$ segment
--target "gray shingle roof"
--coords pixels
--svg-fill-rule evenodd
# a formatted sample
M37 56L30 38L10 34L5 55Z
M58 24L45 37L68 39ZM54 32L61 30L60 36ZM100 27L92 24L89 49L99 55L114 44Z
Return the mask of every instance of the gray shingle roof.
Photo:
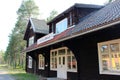
M47 34L49 33L49 29L48 25L47 25L45 20L41 20L33 18L30 19L34 32L38 33L42 33Z
M75 4L71 6L71 7L64 11L60 14L55 17L54 19L47 23L48 24L52 23L54 21L62 16L64 15L62 14L70 13L68 12L76 7L79 8L89 8L100 9L104 6L99 5L87 4L83 4L75 3Z
M120 0L117 0L107 5L103 8L93 14L87 18L80 22L78 23L80 24L76 25L77 26L72 29L72 33L79 32L86 29L91 28L95 26L97 26L101 24L108 23L110 21L112 21L118 18L120 18Z
M38 45L37 44L33 46L27 48L26 50L27 52L38 49L39 48L45 47L59 42L73 38L78 37L78 36L86 34L88 30L89 33L89 31L91 32L95 30L96 29L104 28L106 26L112 27L111 26L113 23L114 25L120 23L120 0L117 0L107 5L103 8L98 11L94 12L89 15L84 19L79 22L79 24L74 27L70 28L59 34L55 36L54 37L54 38L48 41L42 43ZM85 31L86 33L84 33ZM79 35L77 36L75 35Z

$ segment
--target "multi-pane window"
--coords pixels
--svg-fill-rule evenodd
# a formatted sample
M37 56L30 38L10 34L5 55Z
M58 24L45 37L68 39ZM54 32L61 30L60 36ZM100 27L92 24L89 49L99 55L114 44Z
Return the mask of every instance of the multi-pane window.
M66 70L67 68L67 71L76 72L77 70L77 62L75 57L71 50L65 47L61 48L60 48L53 50L51 50L50 57L50 68L51 70L55 70L59 69L59 66L63 66L63 64Z
M71 50L67 49L67 67L68 71L77 71L77 63L76 59Z
M39 54L39 69L44 69L45 65L45 63L44 56L41 54Z
M34 42L34 36L33 36L29 38L29 46L31 46Z
M99 56L99 60L100 72L102 74L118 74L120 71L120 39L116 39L118 40L113 40L104 42L98 43Z
M58 69L57 68L57 51L51 51L50 58L50 63L51 65L50 66L52 70Z
M32 57L30 56L28 56L28 68L32 68Z

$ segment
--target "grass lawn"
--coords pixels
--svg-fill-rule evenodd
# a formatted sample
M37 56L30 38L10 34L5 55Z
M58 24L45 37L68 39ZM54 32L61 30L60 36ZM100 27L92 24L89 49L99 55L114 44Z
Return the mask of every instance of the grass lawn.
M8 74L12 75L16 80L39 80L37 75L27 73L22 69L16 69L8 68L7 65L0 65L0 69L4 69L8 71Z

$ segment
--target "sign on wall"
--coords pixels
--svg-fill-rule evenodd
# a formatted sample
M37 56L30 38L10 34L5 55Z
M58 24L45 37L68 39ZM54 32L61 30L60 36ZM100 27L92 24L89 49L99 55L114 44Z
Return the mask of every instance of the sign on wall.
M54 34L52 33L49 34L37 40L37 44L39 44L52 39L54 38Z

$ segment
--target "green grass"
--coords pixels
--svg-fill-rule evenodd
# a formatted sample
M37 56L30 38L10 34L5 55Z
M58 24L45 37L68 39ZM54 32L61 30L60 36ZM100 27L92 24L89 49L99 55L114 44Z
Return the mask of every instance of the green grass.
M16 79L14 80L39 80L37 75L27 73L22 69L19 68L15 69L9 67L9 69L7 65L0 65L0 69L3 69L9 72L7 73L11 75Z
M38 77L36 75L25 73L19 73L15 74L12 74L13 77L17 80L38 80Z

